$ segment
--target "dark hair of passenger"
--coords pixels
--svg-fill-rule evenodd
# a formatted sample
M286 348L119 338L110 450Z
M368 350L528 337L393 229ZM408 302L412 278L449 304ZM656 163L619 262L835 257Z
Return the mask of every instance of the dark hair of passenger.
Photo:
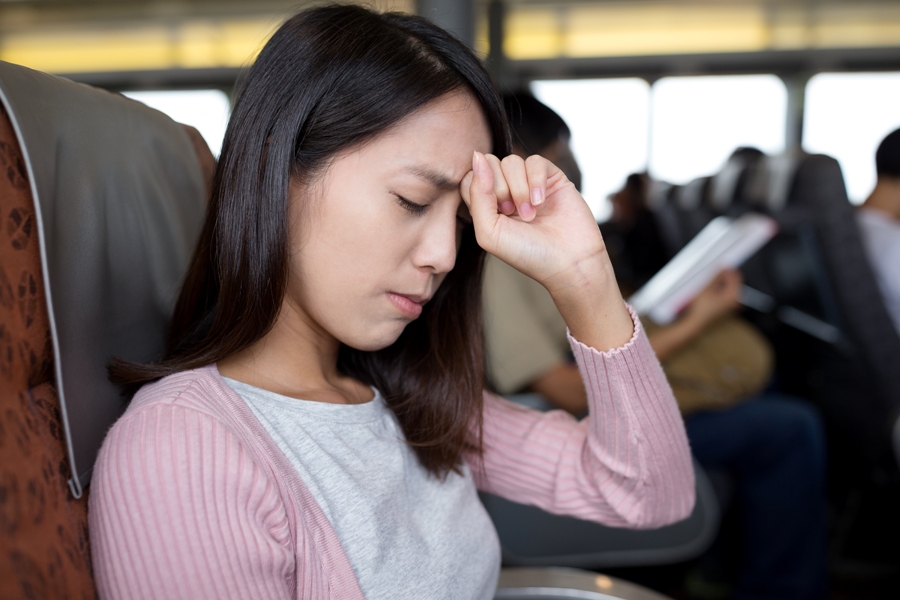
M522 148L527 155L539 154L562 136L570 138L570 131L564 120L557 113L534 97L530 92L519 92L503 95L503 101L513 134L514 143Z
M876 170L877 176L882 177L900 178L900 129L897 129L885 137L880 144L876 152Z
M482 63L463 43L423 18L395 13L380 14L357 6L327 6L305 10L286 21L267 43L241 83L215 175L207 217L172 319L166 356L157 364L141 365L115 359L110 367L111 379L129 392L167 375L215 363L252 345L272 328L287 290L289 259L288 187L292 178L306 184L325 171L334 155L375 138L423 106L451 92L467 92L480 104L491 132L494 154L509 154L509 135L502 104ZM437 477L459 469L465 452L480 452L483 375L481 277L484 252L477 244L471 224L463 232L456 263L419 318L408 325L393 346L369 353L342 345L337 365L342 373L379 388L423 466Z

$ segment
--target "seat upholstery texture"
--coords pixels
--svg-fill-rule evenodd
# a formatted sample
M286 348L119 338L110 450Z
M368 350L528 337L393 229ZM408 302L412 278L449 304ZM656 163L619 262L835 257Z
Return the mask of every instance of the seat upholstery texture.
M91 572L87 525L87 494L77 501L71 497L67 481L69 476L63 428L53 380L53 362L35 215L21 151L6 113L0 112L0 289L0 597L7 599L87 599L96 597Z

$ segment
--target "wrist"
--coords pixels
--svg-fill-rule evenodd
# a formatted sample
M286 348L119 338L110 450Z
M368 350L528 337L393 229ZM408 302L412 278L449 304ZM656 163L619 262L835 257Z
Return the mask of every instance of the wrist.
M634 332L634 324L618 288L611 265L607 259L587 268L583 267L563 278L556 279L553 285L545 285L564 319L572 335L581 342L600 351L606 351L620 347L630 340Z
M719 318L716 314L707 311L689 310L679 320L684 328L693 334L697 334L703 331Z
M590 298L596 298L595 294L600 293L611 286L618 289L611 263L606 253L601 251L596 254L576 261L547 279L541 282L554 298L558 297L573 300L580 296L586 296Z

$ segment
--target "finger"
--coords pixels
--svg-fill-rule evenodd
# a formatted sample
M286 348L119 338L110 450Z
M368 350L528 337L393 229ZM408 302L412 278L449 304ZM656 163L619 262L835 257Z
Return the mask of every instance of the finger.
M506 215L512 215L515 211L515 204L512 199L508 185L503 173L500 161L497 157L491 154L483 155L493 175L493 190L497 200L499 211Z
M741 287L741 282L740 277L737 271L733 269L726 269L721 272L718 277L720 281L719 285L720 291L723 295L734 296Z
M498 211L497 200L494 190L494 175L484 155L476 151L473 155L473 175L470 181L468 206L474 223L489 223L497 219Z
M724 270L715 275L711 281L707 284L706 289L711 292L715 292L721 289L723 285L724 277Z
M534 154L526 159L525 164L528 180L530 190L531 204L535 207L542 205L546 197L547 181L550 175L551 170L556 168L554 165L544 158Z
M526 221L533 219L535 215L534 209L530 202L530 194L524 159L515 155L510 155L501 160L501 165L502 173L505 179L510 192L511 198L515 205L516 210L521 218Z
M460 184L460 193L463 200L466 206L470 206L471 203L470 198L470 189L473 179L474 175L474 171L469 171L462 180Z

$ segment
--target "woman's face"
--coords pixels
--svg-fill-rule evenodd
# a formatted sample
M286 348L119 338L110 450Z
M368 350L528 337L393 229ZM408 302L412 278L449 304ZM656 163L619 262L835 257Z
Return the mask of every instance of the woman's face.
M459 184L471 167L473 151L490 152L492 139L479 103L471 95L460 92L446 95L414 113L368 143L336 156L325 172L308 186L293 183L290 191L291 269L282 318L291 325L363 350L376 350L394 343L406 325L417 318L455 262L461 226L469 217L460 197Z

